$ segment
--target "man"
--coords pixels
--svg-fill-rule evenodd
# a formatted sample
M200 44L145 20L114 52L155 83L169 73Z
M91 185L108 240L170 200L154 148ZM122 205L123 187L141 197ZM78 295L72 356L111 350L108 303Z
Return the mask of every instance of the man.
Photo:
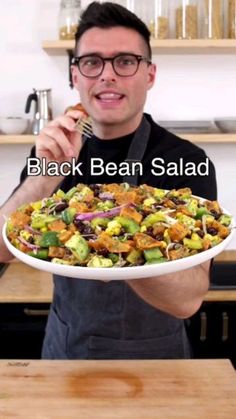
M50 195L58 186L65 191L80 182L90 184L128 181L117 172L110 176L100 168L92 168L92 159L101 159L104 168L111 161L118 165L128 159L142 161L144 171L137 176L130 177L130 183L144 183L165 189L191 187L194 194L214 199L216 195L216 185L214 167L201 149L190 143L177 137L154 123L149 115L142 115L147 92L154 84L157 67L151 62L150 35L144 23L123 7L112 3L93 2L83 13L76 36L75 60L72 66L73 85L79 92L82 104L91 117L94 135L82 145L80 134L75 129L75 122L81 115L81 111L71 110L49 123L36 140L36 150L32 150L31 156L46 157L48 161L70 161L74 156L81 165L81 173L74 177L26 176L26 168L22 173L20 186L1 210L1 214L9 214L21 204ZM54 295L48 321L42 356L46 358L122 359L129 358L180 358L189 357L190 353L183 320L197 311L209 286L209 262L194 268L170 275L126 281L101 282L54 276ZM174 167L191 164L196 168L208 164L208 169L204 176L196 172L167 173L165 169L174 163ZM8 260L9 254L1 243L1 261Z

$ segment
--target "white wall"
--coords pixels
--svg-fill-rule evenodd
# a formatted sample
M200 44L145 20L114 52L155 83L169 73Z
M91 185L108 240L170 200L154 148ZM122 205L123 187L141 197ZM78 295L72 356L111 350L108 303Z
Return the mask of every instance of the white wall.
M41 40L52 39L57 39L57 18L60 0L0 0L0 52L1 56L0 71L0 115L24 115L24 111L26 99L32 88L52 88L54 116L60 113L69 105L77 102L77 93L69 88L67 58L51 56L41 49ZM236 55L173 55L167 56L158 54L153 58L158 67L157 83L149 94L146 109L157 119L209 119L222 116L236 116L235 104L236 90ZM230 145L202 145L216 165L219 190L219 201L236 216L236 157L236 144ZM29 150L29 146L22 145L10 146L0 145L0 205L6 199L12 189L18 182L19 174ZM236 248L236 238L229 247ZM89 2L84 0L83 5Z

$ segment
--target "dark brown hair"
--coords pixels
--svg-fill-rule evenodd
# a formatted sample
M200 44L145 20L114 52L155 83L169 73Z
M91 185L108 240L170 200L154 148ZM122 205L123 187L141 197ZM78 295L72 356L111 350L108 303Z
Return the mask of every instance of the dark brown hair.
M105 28L109 28L119 26L132 29L139 33L145 42L147 46L149 58L151 58L150 35L150 31L142 20L137 16L126 8L118 4L110 2L99 3L98 1L94 1L85 9L81 15L79 23L77 32L75 36L77 46L80 39L85 32L90 29L94 27Z

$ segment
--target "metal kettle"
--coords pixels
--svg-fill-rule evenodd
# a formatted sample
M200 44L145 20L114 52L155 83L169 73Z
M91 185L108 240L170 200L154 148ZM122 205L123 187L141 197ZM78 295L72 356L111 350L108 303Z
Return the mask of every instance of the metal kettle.
M25 112L29 113L32 101L35 101L34 115L32 125L32 133L37 136L41 130L52 118L52 106L51 93L51 89L43 89L41 90L33 89L33 93L28 96L26 103Z

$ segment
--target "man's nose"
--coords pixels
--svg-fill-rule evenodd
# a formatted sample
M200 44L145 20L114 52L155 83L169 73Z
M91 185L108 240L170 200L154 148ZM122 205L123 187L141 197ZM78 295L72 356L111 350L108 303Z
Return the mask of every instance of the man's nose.
M116 74L113 68L112 62L110 61L105 61L103 71L101 75L101 79L104 80L108 80L112 79L112 80L116 78L117 75Z

